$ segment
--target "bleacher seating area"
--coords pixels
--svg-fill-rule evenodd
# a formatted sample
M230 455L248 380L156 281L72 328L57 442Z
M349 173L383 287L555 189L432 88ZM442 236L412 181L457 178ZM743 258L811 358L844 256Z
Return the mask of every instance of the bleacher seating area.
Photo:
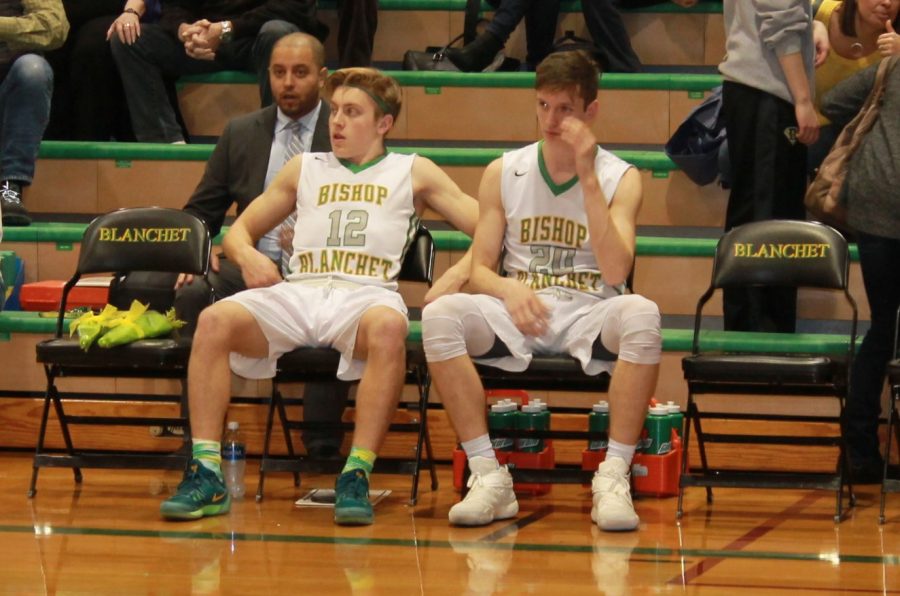
M657 398L685 403L686 391L680 360L690 349L690 321L697 299L709 283L714 246L723 226L727 193L716 185L697 187L665 156L661 147L686 115L720 79L714 69L725 50L721 2L702 2L689 10L667 3L623 15L635 49L647 67L646 74L605 74L600 85L600 116L595 130L600 142L640 169L644 189L633 289L658 303L664 316L664 351ZM68 279L76 265L81 235L91 216L120 208L151 205L181 208L196 185L216 138L229 118L258 108L258 96L252 75L230 72L201 77L185 77L179 84L180 104L190 135L201 142L182 146L140 144L43 142L34 184L26 193L26 205L37 221L28 228L6 228L2 246L24 260L25 282ZM402 84L404 109L388 140L394 150L424 154L446 170L466 192L475 195L483 168L504 150L536 140L538 133L534 114L533 73L460 74L396 72L404 50L444 44L462 29L464 0L381 0L374 59ZM45 377L35 360L35 343L51 335L56 320L33 313L6 311L0 314L0 359L8 372L0 377L0 448L33 449ZM814 352L846 338L828 334L828 321L848 316L826 292L808 291L800 295L801 333L788 339L773 335L709 332L708 339L726 347L783 342L787 350ZM60 380L60 389L83 396L75 411L154 415L170 406L155 403L115 402L103 394L174 392L168 381L94 380ZM233 417L241 422L252 453L260 453L269 383L233 378ZM469 239L429 212L425 218L435 237L438 276L466 250ZM128 430L78 437L82 447L113 448L125 444L146 449L171 449L179 439L154 437ZM456 440L433 390L429 425L437 459L449 460ZM588 37L577 1L565 0L558 29ZM771 453L762 447L716 457L764 468L771 464ZM331 60L335 57L336 13L333 0L320 1L322 18L334 32L326 45ZM853 263L851 288L864 322L869 317L858 264ZM584 405L583 393L545 392L552 406ZM512 56L524 55L524 32L520 26L506 48ZM422 307L423 288L403 287L404 298L411 307ZM562 414L553 417L556 428L578 428L584 418ZM580 447L557 451L558 462L580 462ZM409 441L387 439L385 455L409 449ZM61 447L57 432L50 427L51 447ZM415 389L407 386L404 400L416 401ZM417 339L420 328L413 324L410 336Z

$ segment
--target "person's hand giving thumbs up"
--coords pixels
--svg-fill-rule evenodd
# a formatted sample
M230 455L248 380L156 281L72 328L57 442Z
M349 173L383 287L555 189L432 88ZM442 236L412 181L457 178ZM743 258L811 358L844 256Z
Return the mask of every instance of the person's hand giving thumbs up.
M896 55L900 55L900 36L895 31L891 20L886 20L886 32L880 35L877 39L877 46L879 51L883 57L888 57Z

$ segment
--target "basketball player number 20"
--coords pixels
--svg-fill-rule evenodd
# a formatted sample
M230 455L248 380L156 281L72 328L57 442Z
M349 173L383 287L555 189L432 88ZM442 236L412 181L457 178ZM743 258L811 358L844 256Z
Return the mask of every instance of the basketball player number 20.
M340 210L335 210L328 215L331 222L329 235L327 239L327 246L332 247L342 246L349 247L358 247L365 246L366 236L364 232L368 222L368 212L361 210L354 210L347 212Z
M529 271L533 273L556 275L570 273L574 270L574 264L575 250L549 245L530 245L532 258L529 264Z

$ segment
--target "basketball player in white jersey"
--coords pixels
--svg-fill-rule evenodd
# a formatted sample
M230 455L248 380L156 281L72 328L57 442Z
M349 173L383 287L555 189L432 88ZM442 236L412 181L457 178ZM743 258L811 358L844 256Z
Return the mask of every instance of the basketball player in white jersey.
M519 512L509 472L499 465L491 446L485 419L484 391L472 360L513 371L526 369L534 353L567 353L579 360L586 374L612 369L610 358L618 357L610 388L610 440L606 458L594 476L592 519L603 530L633 530L640 524L630 497L630 464L656 382L661 350L660 319L657 305L642 297L624 292L635 254L636 217L643 197L637 170L598 146L590 126L598 111L596 65L583 53L572 51L552 54L539 65L536 75L537 116L543 140L507 153L486 168L479 191L479 220L473 243L470 289L478 294L443 295L423 311L423 340L433 380L468 458L472 474L468 496L449 511L451 524L480 525L515 516ZM502 253L505 276L496 274Z
M407 310L397 290L397 278L403 258L415 232L419 216L428 205L456 227L471 235L477 220L477 204L431 161L422 157L385 152L384 138L393 125L401 107L400 85L375 69L338 70L326 81L325 94L329 98L332 153L304 153L289 161L266 190L248 206L232 226L224 241L225 254L239 266L248 289L202 311L193 343L188 377L193 459L176 494L162 503L161 514L168 519L191 519L228 512L231 502L222 479L220 438L230 399L230 371L250 379L271 378L278 356L300 346L330 346L342 353L337 375L340 380L360 380L356 403L356 427L351 453L336 485L335 523L350 525L372 524L373 515L368 496L368 477L398 402L405 376ZM293 238L292 272L284 282L271 259L254 248L257 240L297 208L298 215ZM469 276L469 257L437 280L425 300L458 290Z

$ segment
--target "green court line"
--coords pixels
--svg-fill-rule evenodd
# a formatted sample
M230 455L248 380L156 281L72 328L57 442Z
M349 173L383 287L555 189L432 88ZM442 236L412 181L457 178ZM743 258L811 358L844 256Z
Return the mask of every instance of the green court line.
M305 544L337 544L355 546L417 547L449 549L456 548L495 550L511 550L533 552L580 553L604 552L661 558L712 558L752 559L786 561L820 561L830 565L834 563L834 558L816 553L799 553L768 551L731 551L711 549L677 549L657 547L642 547L630 548L609 546L556 544L463 542L453 541L377 538L360 538L283 534L268 534L233 532L170 531L79 527L61 527L53 526L50 535L150 538L244 542L259 542ZM865 555L841 554L837 556L838 563L849 563L900 566L900 555ZM0 533L13 534L36 534L35 527L27 525L0 525Z

